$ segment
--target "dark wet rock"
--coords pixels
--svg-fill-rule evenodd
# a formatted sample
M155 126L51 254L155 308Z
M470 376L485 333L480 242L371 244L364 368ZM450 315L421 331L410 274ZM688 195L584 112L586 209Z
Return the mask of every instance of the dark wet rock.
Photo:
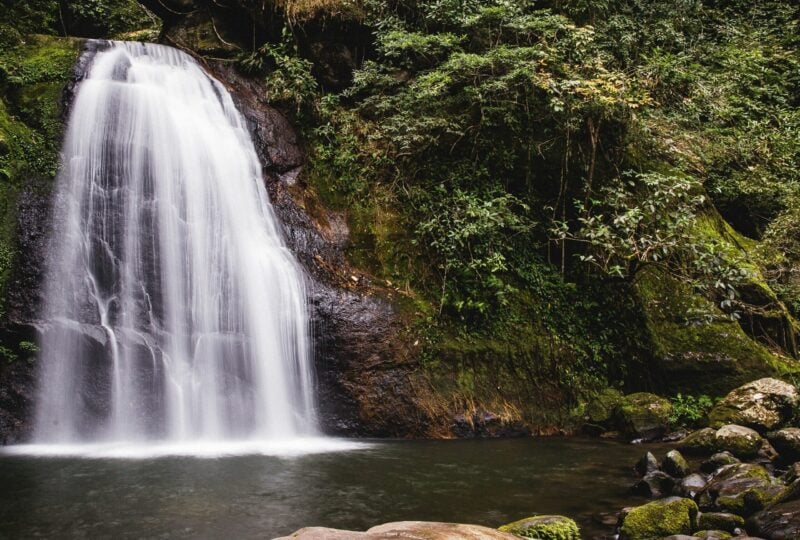
M800 428L792 427L788 427L775 432L768 433L767 438L772 446L775 450L785 462L794 462L800 460Z
M623 398L616 410L615 414L618 424L628 436L645 440L652 440L661 436L666 432L669 425L669 417L671 410L670 401L650 393L641 392L628 395Z
M690 433L690 431L686 429L681 429L668 433L662 437L662 442L677 442L682 440L686 438Z
M743 463L726 466L718 471L711 479L701 495L698 499L702 508L718 510L746 517L766 507L777 499L784 492L785 486L775 479L761 466Z
M714 454L709 458L701 463L700 467L701 471L709 474L714 472L724 466L740 463L740 460L727 451L723 451Z
M510 533L520 537L549 539L558 540L581 540L580 531L575 521L565 516L553 515L541 515L527 518L499 527L499 531Z
M747 530L753 534L772 540L795 540L800 538L800 499L773 505L755 514L748 519L747 524Z
M655 470L648 473L640 480L631 487L631 492L646 497L657 498L670 493L676 484L676 480L662 471Z
M783 476L784 481L788 484L792 484L795 480L800 479L800 462L794 463L788 468Z
M620 530L620 539L625 540L642 540L680 534L689 535L695 529L698 512L698 506L689 499L677 497L671 497L659 500L631 509L624 518Z
M678 450L672 450L667 453L665 458L662 463L662 468L666 473L675 478L682 478L686 476L690 473L690 468L686 460Z
M728 451L737 457L745 459L755 457L758 453L762 445L762 438L755 430L738 425L729 424L721 427L715 434L716 444L717 449L724 451Z
M698 518L698 528L702 530L719 530L726 531L732 534L737 528L741 528L745 526L745 520L740 516L735 514L720 512L702 512Z
M707 479L702 475L697 473L693 473L680 480L678 487L681 496L692 498L703 490L707 484Z
M639 475L642 476L659 469L659 465L657 460L651 452L648 452L636 463L634 468Z
M782 427L792 416L800 400L800 396L794 386L785 382L772 378L763 378L741 386L733 390L710 411L709 418L712 427L719 427L726 424L736 424L750 427L762 433Z

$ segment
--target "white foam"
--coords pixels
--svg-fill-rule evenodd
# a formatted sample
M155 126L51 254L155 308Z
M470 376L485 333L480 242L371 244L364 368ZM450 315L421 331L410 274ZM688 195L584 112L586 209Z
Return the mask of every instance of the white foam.
M13 445L0 448L0 455L47 457L70 457L92 459L150 459L177 456L200 458L219 458L233 456L260 455L288 458L314 454L365 450L374 447L375 443L364 442L346 439L315 437L275 440L210 441L170 442L154 442L149 444L116 442L110 443L66 444L29 444Z

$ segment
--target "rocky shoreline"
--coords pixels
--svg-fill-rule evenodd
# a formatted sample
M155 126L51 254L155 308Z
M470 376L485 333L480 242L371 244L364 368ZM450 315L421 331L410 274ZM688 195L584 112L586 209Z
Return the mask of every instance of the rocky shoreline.
M767 540L787 540L800 538L800 429L799 425L800 395L794 385L772 378L763 378L734 389L697 422L698 430L670 432L670 402L657 396L641 393L628 396L607 393L588 405L586 410L587 430L599 436L628 438L638 443L657 440L674 442L676 447L660 458L648 451L632 466L639 478L630 488L632 493L652 500L639 506L624 508L607 515L608 534L592 537L598 540L700 539L761 538ZM461 538L488 540L520 537L547 540L578 540L583 537L576 522L565 516L535 515L494 529L476 525L427 522L400 522L383 524L362 532L314 527L303 528L282 539L318 540L381 539L395 538L440 540Z

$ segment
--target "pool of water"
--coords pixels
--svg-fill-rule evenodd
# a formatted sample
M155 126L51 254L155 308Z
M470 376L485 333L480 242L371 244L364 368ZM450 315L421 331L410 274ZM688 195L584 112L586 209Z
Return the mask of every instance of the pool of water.
M296 452L208 457L142 455L135 459L119 454L96 454L92 457L15 454L12 449L0 452L0 538L59 537L112 538L270 538L289 534L299 528L312 525L361 530L387 521L422 520L474 523L493 527L537 513L565 514L578 520L586 537L611 533L610 527L600 525L593 516L643 501L626 492L635 479L631 466L647 449L662 458L668 445L632 445L594 439L564 438L530 439L466 441L371 441L355 447L348 444L312 453Z

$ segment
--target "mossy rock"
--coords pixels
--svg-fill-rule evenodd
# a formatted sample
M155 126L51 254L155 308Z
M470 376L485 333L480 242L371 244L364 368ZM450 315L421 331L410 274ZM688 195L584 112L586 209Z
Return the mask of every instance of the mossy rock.
M530 517L499 527L500 531L509 533L526 538L533 538L543 540L580 540L581 537L579 528L575 521L567 517L555 515L543 515Z
M700 500L709 502L709 506L721 511L746 517L766 507L777 500L785 491L785 486L774 478L761 466L747 463L741 463L723 467L709 482L701 496Z
M623 398L616 410L615 416L620 427L627 435L639 438L654 439L664 434L669 426L669 419L672 407L669 401L654 394L642 392L628 395Z
M702 530L694 533L693 536L700 539L705 540L726 540L733 537L731 534L725 531L719 530Z
M699 511L696 503L690 499L675 497L671 497L655 501L632 509L624 518L620 532L620 538L626 540L643 540L681 534L689 535L695 529L697 517Z
M742 426L732 424L723 426L715 432L715 436L716 446L719 451L727 451L739 458L748 459L756 456L763 443L763 439L755 430Z
M623 395L618 391L612 388L608 388L603 390L586 405L585 414L587 421L593 424L609 428L616 409L623 399Z
M782 429L776 432L767 433L767 437L770 443L780 456L783 461L790 463L800 461L800 428L792 427Z
M720 512L702 512L698 518L698 527L703 530L720 530L732 533L737 528L743 528L745 525L745 520L740 516L735 514Z
M693 432L678 443L680 449L688 453L697 454L713 454L716 450L716 430L709 428L704 428Z
M662 463L662 467L665 472L675 478L682 478L686 476L691 472L688 463L682 454L677 450L672 450L667 453L665 458Z

